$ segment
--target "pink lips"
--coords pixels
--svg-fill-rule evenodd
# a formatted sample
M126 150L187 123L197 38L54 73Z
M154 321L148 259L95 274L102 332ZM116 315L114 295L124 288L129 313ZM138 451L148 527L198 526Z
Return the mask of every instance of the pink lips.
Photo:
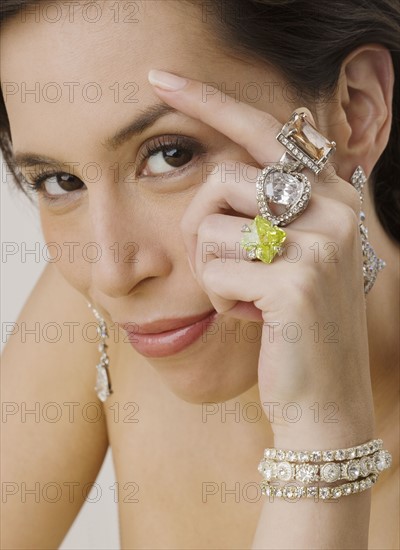
M213 310L206 313L181 319L168 319L156 321L146 324L141 325L134 323L122 323L120 326L127 332L128 340L136 351L145 356L154 358L170 356L176 354L194 343L206 330L208 325L216 319L217 311Z

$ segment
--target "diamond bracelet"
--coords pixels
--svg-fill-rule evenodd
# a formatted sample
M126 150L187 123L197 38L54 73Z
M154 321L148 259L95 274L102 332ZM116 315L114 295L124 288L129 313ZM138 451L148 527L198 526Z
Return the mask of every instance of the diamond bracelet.
M262 494L271 497L285 498L290 501L296 501L301 498L310 498L326 500L331 499L335 499L352 494L361 492L370 488L375 484L379 476L378 474L370 474L367 478L333 487L303 486L298 486L294 484L287 484L283 486L276 486L265 480L261 482L261 490Z
M361 457L363 458L339 462L328 462L324 464L316 464L306 463L296 464L285 461L274 461L270 459L263 459L259 465L258 469L266 481L274 479L282 481L287 481L296 480L306 484L319 481L324 481L330 483L340 480L344 480L353 481L360 477L366 477L372 473L378 474L391 466L392 458L389 452L385 450L378 450L374 454Z
M383 443L382 439L374 439L357 446L344 449L328 450L299 451L285 450L273 448L266 448L264 452L264 458L276 460L302 463L307 462L330 462L334 460L340 461L348 459L360 458L360 457L369 455L382 448Z

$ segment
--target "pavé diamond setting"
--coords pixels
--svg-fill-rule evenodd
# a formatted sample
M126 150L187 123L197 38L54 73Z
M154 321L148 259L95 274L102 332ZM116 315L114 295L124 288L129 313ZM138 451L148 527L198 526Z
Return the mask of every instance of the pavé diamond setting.
M292 164L277 163L262 170L256 182L256 196L259 209L261 216L272 224L279 226L286 226L300 215L306 208L310 199L311 193L311 186L309 180L304 174L294 171ZM272 211L271 206L273 204L283 206L283 212L279 214Z
M364 224L365 218L365 214L362 209L363 197L363 188L367 180L366 176L361 166L357 166L351 178L351 183L359 193L360 197L361 207L359 218L359 225L363 258L364 293L367 295L375 283L379 272L386 266L386 262L378 257L368 240L368 231Z
M327 139L307 120L307 116L305 112L295 112L277 135L276 138L286 149L293 158L302 163L303 166L308 168L317 175L324 167L329 158L336 149L336 143Z

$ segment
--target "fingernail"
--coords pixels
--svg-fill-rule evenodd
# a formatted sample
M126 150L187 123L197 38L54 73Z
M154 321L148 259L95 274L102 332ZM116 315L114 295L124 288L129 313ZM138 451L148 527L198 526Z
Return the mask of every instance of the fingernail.
M151 84L160 88L164 90L170 91L174 91L182 89L187 84L188 80L167 72L162 71L158 70L150 70L148 74L148 79Z

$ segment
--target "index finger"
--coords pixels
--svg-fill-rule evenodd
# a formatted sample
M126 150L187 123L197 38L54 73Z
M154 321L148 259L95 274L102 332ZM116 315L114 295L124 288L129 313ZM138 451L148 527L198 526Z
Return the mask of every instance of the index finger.
M154 87L155 92L167 103L188 116L196 118L215 129L246 149L254 159L262 165L268 163L278 162L282 155L286 150L275 138L281 129L282 124L270 114L245 103L238 101L209 84L192 79L182 78L163 71L151 70L148 75L148 80Z

